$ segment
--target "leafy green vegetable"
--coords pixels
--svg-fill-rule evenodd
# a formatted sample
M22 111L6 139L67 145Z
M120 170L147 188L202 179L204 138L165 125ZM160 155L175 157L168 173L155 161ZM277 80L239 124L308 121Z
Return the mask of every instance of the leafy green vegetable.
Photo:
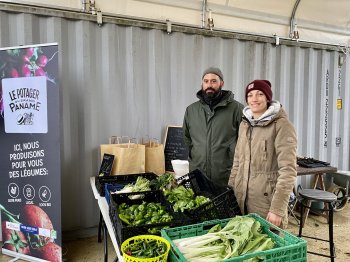
M173 208L175 212L181 211L182 213L185 210L195 209L204 204L209 202L211 200L210 199L203 196L196 196L191 188L185 188L185 187L181 185L176 188L171 190L166 190L164 191L164 195L166 196L168 201L173 204Z
M161 255L165 253L167 249L166 243L154 240L146 240L142 239L142 240L136 242L125 249L124 252L130 256L136 257L139 258L153 258Z
M139 192L152 190L150 188L150 182L148 179L141 176L138 176L136 181L135 184L128 184L122 189L116 192L117 193L122 193Z
M150 186L153 187L158 190L170 189L174 186L175 182L175 178L174 178L173 174L169 173L164 173L156 178L156 179L151 180L151 182Z
M152 202L148 203L144 202L141 204L128 205L125 203L123 203L118 206L118 213L119 217L123 222L129 226L134 226L150 224L164 223L172 221L173 217L169 213L165 211L165 207L158 203L154 203ZM159 229L156 231L159 232Z
M174 240L174 242L188 261L219 261L258 251L268 250L274 247L274 243L270 237L266 234L262 233L262 229L260 223L252 217L236 216L227 223L225 227L221 229L221 225L215 225L204 235ZM258 261L260 258L255 257L249 261Z
M131 193L134 192L151 191L150 185L150 181L148 179L141 176L138 176L136 181L135 184L128 184L124 186L121 190L118 190L114 192L111 192L111 194ZM142 198L142 195L133 195L128 197L131 199L138 199Z

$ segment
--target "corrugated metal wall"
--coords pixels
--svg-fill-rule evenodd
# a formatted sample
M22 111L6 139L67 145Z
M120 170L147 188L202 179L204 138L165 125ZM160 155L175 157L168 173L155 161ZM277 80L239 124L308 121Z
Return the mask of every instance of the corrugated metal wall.
M244 102L244 88L249 81L258 78L269 79L273 85L274 98L281 101L298 131L298 154L327 161L343 170L349 170L350 119L345 112L349 112L350 84L350 58L342 67L337 66L340 52L333 50L317 49L297 44L274 46L273 40L264 42L250 36L226 38L202 34L178 32L168 34L163 30L120 25L106 22L101 28L94 21L58 17L51 17L20 12L0 11L0 47L45 43L58 42L60 54L60 71L62 130L62 190L63 230L85 229L97 225L99 214L97 205L90 188L89 177L96 175L99 165L99 144L108 142L108 137L112 135L127 135L133 137L149 136L163 140L166 125L181 125L186 106L196 101L195 92L200 89L201 73L205 68L211 65L221 67L225 77L225 88L233 91L239 101ZM342 109L338 110L336 106L338 98L342 99ZM311 178L307 176L302 178L302 183L309 183Z

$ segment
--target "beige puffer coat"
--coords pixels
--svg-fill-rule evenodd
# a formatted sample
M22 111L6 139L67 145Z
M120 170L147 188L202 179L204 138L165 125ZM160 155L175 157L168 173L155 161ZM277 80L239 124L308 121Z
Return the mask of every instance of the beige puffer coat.
M290 195L293 189L297 173L296 170L296 154L297 140L295 130L291 122L288 119L286 113L281 107L278 112L273 118L268 121L260 122L253 126L245 117L240 125L239 136L236 147L231 175L228 184L233 187L239 205L241 209L242 213L256 213L265 219L269 211L282 217L282 228L286 228L288 221L287 207Z

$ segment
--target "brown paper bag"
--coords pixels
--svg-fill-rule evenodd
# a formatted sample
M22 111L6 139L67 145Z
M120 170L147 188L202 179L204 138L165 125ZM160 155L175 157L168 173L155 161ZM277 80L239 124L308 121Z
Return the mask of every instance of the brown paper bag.
M157 174L157 175L161 175L165 173L165 161L164 148L163 144L159 144L158 141L154 140L150 140L149 142L144 144L146 146L145 149L145 172L149 172Z
M104 153L111 154L115 156L114 162L112 170L111 175L123 175L130 174L145 173L145 145L133 143L125 143L121 144L101 144L100 146L101 156L102 158Z

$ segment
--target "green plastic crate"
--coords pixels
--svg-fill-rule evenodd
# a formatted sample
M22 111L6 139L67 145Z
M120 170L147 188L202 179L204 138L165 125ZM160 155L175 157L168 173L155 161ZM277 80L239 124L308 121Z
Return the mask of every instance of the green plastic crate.
M249 214L248 216L253 218L260 222L264 232L275 242L276 246L275 248L268 250L255 252L221 261L232 262L244 261L258 256L262 261L271 262L291 262L289 261L298 262L307 261L307 243L306 241L291 234L273 225L256 214ZM223 227L227 224L230 219L222 219L220 220L215 220L207 221L202 223L179 227L163 229L161 231L161 235L169 241L171 245L171 249L169 254L168 261L173 262L185 262L187 261L172 240L202 235L208 232L211 227L219 223ZM271 232L270 227L279 232L279 235Z

